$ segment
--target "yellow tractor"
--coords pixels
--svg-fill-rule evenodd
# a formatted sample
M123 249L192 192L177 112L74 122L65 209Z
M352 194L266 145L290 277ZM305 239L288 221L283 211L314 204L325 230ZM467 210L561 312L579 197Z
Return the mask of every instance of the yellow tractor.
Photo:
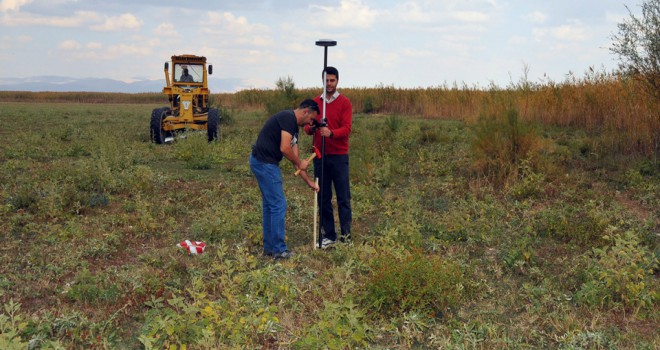
M212 74L212 65L206 65L206 58L202 56L190 55L175 55L171 57L172 69L169 73L169 62L164 63L164 69L166 81L166 85L163 89L163 94L167 96L171 106L153 109L151 117L150 130L152 143L160 144L172 142L178 133L188 130L206 131L210 142L218 139L220 122L220 114L218 109L209 107L210 91L208 87L207 75Z

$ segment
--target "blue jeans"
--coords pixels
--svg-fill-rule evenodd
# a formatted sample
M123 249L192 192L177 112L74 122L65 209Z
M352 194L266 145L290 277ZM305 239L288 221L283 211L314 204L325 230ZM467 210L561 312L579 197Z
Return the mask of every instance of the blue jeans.
M285 218L287 205L283 190L282 177L279 165L262 162L250 155L249 165L257 180L262 196L262 200L263 224L262 222L264 252L269 254L283 252L287 250L285 239Z
M335 190L337 201L340 232L343 237L350 236L352 219L351 198L349 172L349 155L326 155L323 167L323 175L321 173L321 159L314 159L314 175L320 179L323 176L323 195L318 198L319 207L322 207L322 219L321 226L324 232L324 237L333 240L337 240L337 233L335 229L334 218L334 213L332 205L332 187Z

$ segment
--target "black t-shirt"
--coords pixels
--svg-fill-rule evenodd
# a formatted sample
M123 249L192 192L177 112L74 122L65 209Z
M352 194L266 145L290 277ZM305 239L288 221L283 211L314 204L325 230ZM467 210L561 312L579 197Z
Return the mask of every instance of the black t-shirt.
M280 149L281 139L281 131L283 130L293 135L291 144L292 148L298 141L298 124L293 110L285 110L270 117L261 130L254 146L253 145L252 154L257 160L268 163L277 164L282 160L283 155Z

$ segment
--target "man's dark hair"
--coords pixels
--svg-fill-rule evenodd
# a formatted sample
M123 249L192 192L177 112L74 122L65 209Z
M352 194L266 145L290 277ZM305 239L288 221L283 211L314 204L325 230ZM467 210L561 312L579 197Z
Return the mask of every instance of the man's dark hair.
M322 78L324 77L324 73L327 73L327 75L335 75L338 80L339 78L339 73L336 67L328 66L322 71Z
M320 110L318 105L314 100L310 99L306 99L300 103L299 108L304 109L308 108L316 112L317 114L320 113Z

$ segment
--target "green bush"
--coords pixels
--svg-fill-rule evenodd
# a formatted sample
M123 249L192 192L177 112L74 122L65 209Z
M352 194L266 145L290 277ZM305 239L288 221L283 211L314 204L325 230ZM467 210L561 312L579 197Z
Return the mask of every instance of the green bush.
M371 97L366 97L364 102L363 109L363 113L368 114L374 112L374 104Z
M620 306L634 308L636 313L641 310L652 311L660 297L659 283L654 276L654 270L658 265L658 260L648 248L640 244L640 240L637 234L631 231L615 236L616 228L611 228L606 239L611 241L611 245L593 249L595 261L587 273L587 279L583 284L577 294L577 300L591 306L603 307Z
M196 132L186 133L186 136L178 139L175 145L175 156L177 159L185 162L188 169L199 170L210 170L216 161L214 152L212 152L213 144L209 144L205 134Z
M386 118L385 124L386 126L386 132L390 133L391 134L395 134L400 131L403 126L403 120L400 116L396 115L391 115Z
M24 316L19 313L21 305L20 303L16 303L11 299L8 303L3 305L2 313L0 313L0 348L5 349L28 349L28 343L23 341L21 337L21 334L27 326L27 322L24 321Z
M603 244L602 236L607 227L617 222L618 217L617 214L605 206L605 204L599 201L590 200L582 204L567 205L563 203L558 206L547 208L537 213L534 222L535 228L540 237L551 237L563 242L571 242L582 245L599 246Z
M530 165L530 159L528 158L521 161L518 172L520 178L508 190L508 194L517 200L521 200L527 198L531 198L540 197L545 179L545 175L542 173L534 171Z
M293 348L298 349L335 349L340 350L344 349L367 348L369 344L371 330L365 322L365 315L363 311L349 299L345 299L339 303L324 302L324 307L319 314L320 320L310 327L305 328L304 335L301 339L293 344Z
M480 117L475 127L475 136L472 143L475 169L480 173L496 183L502 184L507 182L511 177L515 178L518 174L520 162L526 159L533 159L534 152L538 149L539 141L538 132L532 124L521 121L516 109L509 109L504 115L488 116ZM532 160L528 165L534 169L536 165Z
M266 101L265 105L268 116L273 115L283 110L290 109L294 109L302 101L298 101L299 97L295 87L295 84L291 76L284 78L279 78L276 82L277 91L274 95Z
M87 303L97 303L102 302L113 303L120 297L121 293L117 285L107 280L106 276L98 275L94 275L85 269L78 273L74 282L66 292L66 296L73 301L79 301Z
M465 282L463 273L458 265L437 256L423 254L418 251L403 258L387 255L381 256L373 262L371 272L366 283L366 291L365 302L369 307L373 307L388 314L392 314L410 311L426 311L441 314L447 311L447 309L455 306L460 302Z

